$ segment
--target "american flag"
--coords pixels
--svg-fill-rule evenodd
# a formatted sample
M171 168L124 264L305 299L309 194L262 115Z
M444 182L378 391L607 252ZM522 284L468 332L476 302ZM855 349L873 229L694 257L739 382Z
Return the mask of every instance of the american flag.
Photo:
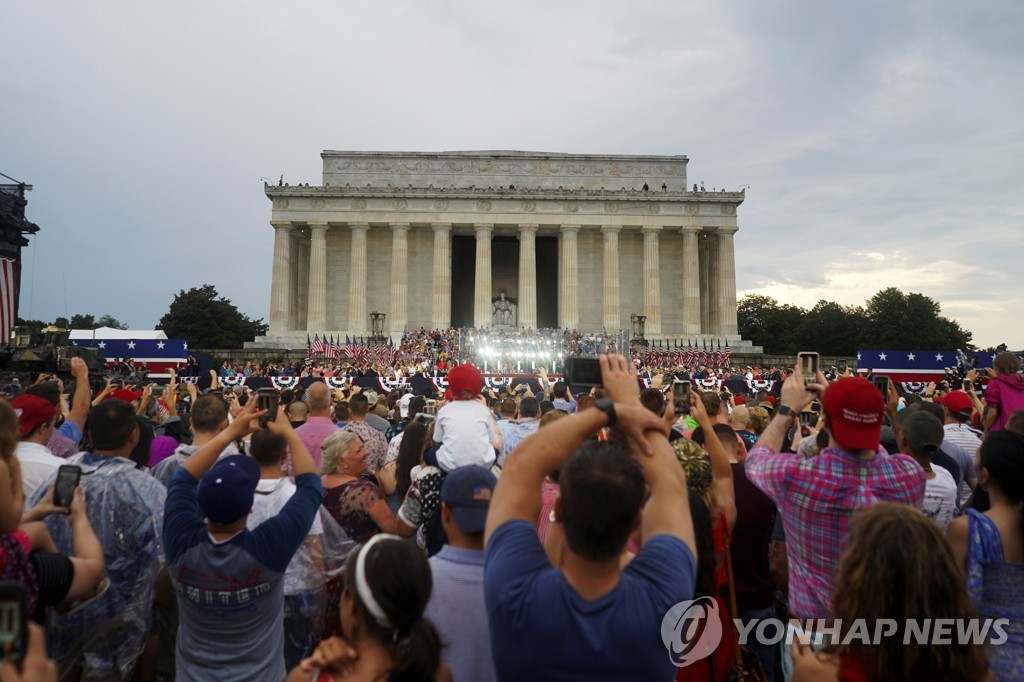
M700 351L698 364L707 366L709 358L708 355L707 343L706 338L703 342L703 349Z
M325 349L324 342L320 338L318 334L315 334L312 346L312 350L314 355L323 354Z
M309 335L307 333L306 356L307 361L313 354L312 345Z
M687 341L688 350L687 351L687 366L692 367L696 366L698 362L698 356L699 352L696 341L695 341L693 346L690 345L689 338Z
M15 279L15 270L16 264L14 260L4 258L0 260L0 345L9 344L15 320L15 310L17 306Z
M711 352L710 365L712 368L719 369L722 367L722 359L721 343L719 339L717 350L713 348Z
M727 368L731 367L732 348L731 350L728 340L726 340L726 345L724 350L723 359L723 367Z

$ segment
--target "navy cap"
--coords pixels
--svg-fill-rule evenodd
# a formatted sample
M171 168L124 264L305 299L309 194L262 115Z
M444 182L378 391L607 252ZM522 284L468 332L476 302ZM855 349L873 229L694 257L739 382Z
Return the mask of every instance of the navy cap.
M441 495L442 500L452 511L455 523L462 532L469 534L481 533L484 529L490 502L497 479L489 470L479 466L471 465L457 468L447 474L442 486Z
M206 518L213 522L222 524L231 523L245 516L251 511L256 487L260 478L259 465L250 457L243 455L232 455L218 460L210 470L200 480L197 493L199 505Z

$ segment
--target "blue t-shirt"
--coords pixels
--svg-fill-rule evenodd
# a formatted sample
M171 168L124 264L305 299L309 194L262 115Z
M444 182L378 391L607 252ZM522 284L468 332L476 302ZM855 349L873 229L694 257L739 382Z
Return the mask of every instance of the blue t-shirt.
M296 476L296 492L277 515L222 542L215 542L210 536L197 500L198 481L183 467L175 473L167 494L163 533L168 566L180 610L180 624L177 637L177 681L216 679L220 682L278 681L285 679L283 609L283 575L292 557L307 535L322 499L322 485L315 473Z
M591 602L580 597L559 570L551 566L533 526L522 519L505 523L492 534L485 551L485 597L488 610L493 657L500 680L673 680L677 671L661 638L661 623L667 611L676 603L694 598L696 561L690 549L678 538L661 534L650 539L622 572L618 583L609 593Z

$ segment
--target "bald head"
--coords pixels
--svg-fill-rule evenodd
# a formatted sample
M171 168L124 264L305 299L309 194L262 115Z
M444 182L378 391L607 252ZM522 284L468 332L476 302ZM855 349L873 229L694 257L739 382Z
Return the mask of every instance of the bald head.
M741 405L734 408L731 414L731 424L734 429L745 430L749 427L750 421L750 416L747 407Z
M307 390L306 399L306 403L309 409L309 416L324 417L330 417L330 391L326 384L322 382L318 382L312 384Z

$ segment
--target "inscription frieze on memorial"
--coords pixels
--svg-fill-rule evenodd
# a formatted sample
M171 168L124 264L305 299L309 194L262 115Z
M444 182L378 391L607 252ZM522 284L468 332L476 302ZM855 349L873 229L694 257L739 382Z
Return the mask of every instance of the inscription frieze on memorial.
M624 187L638 189L645 184L659 190L664 183L673 192L685 191L687 158L683 156L620 156L553 154L538 154L518 152L385 153L323 151L323 184L335 186L350 184L357 186L426 188L431 187L519 187L530 190L563 188L593 190Z

